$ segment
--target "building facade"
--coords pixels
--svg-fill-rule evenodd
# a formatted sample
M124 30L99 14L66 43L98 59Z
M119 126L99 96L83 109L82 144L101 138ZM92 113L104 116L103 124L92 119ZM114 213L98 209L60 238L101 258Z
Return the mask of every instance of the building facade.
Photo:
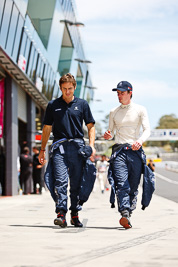
M24 145L27 145L31 150L39 138L45 109L49 100L54 99L60 96L59 80L62 75L69 72L73 74L77 81L77 87L74 95L90 101L93 97L92 83L88 66L89 61L86 60L82 44L78 26L82 24L77 21L75 13L75 2L71 0L1 0L0 3L0 195L14 195L18 194L18 166L17 161Z

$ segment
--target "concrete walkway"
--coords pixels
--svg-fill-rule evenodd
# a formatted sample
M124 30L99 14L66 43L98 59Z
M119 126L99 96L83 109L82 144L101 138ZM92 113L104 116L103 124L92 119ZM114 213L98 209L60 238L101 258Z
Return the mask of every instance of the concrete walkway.
M91 194L89 201L85 204L82 212L80 212L80 219L84 222L85 228L75 228L70 225L70 213L67 214L68 228L62 229L52 224L55 217L54 208L54 204L48 192L41 195L29 195L0 198L0 267L69 267L73 266L92 267L118 266L127 267L165 267L169 266L174 267L178 267L178 204L154 195L150 206L144 211L141 210L141 187L137 208L131 219L133 228L128 230L123 229L119 224L119 215L116 208L112 210L108 201L110 192L106 191L103 195L98 191Z

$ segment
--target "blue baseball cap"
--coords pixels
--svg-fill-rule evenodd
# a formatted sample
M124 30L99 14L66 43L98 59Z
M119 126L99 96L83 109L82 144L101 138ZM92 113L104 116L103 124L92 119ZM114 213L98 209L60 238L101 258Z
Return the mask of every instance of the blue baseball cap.
M113 88L112 91L118 91L116 90L125 91L132 91L133 90L132 86L129 82L125 81L122 81L117 84L117 88Z

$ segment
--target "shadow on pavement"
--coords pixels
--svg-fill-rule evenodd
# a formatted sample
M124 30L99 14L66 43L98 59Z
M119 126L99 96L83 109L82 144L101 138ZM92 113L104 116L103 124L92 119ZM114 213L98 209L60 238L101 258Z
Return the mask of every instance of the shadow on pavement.
M126 230L122 227L89 227L87 226L80 228L75 227L71 226L67 226L66 228L62 228L57 226L53 226L39 225L10 225L8 226L15 227L27 227L40 228L44 228L59 229L64 231L67 230L71 229L74 230L74 229L77 230L83 230L83 231L87 229L93 229L108 230Z

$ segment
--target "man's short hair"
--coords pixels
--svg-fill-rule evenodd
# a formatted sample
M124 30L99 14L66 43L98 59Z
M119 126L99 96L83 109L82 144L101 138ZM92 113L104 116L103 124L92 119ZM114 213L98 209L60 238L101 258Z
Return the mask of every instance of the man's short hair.
M28 146L24 147L23 151L24 153L28 153L30 151L28 147L26 147Z
M75 79L73 75L69 73L68 73L64 75L60 78L59 83L60 88L62 84L66 82L71 82L75 88L77 84Z

